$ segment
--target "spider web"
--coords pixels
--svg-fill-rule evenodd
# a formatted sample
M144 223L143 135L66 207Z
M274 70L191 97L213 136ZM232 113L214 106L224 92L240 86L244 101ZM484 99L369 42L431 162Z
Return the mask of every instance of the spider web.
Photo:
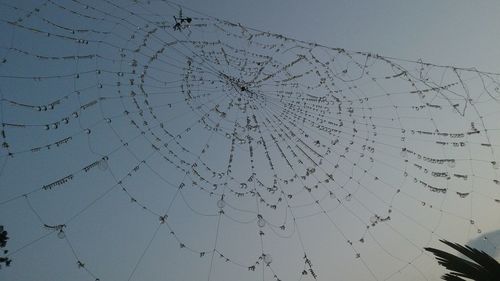
M50 0L18 3L2 3L1 15L0 80L2 135L0 182L2 221L11 235L9 256L14 263L0 275L43 280L159 280L164 278L181 280L279 280L434 280L441 273L435 262L423 249L441 239L465 241L498 228L498 219L491 215L500 211L498 169L500 74L387 57L376 54L328 47L254 29L184 9L167 1L70 1Z

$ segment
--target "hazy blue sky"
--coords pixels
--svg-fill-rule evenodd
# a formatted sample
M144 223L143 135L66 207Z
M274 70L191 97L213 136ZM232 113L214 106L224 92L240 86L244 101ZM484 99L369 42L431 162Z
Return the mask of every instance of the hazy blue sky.
M310 1L306 2L297 0L287 1L183 1L185 5L206 13L263 30L272 31L300 39L353 50L363 50L390 56L415 60L419 58L439 64L451 64L466 67L479 67L491 71L498 71L497 62L500 52L497 48L500 36L495 30L498 25L497 15L500 7L496 1L473 1L461 0L429 1L392 1L388 0L376 1Z
M441 237L478 246L498 255L499 188L500 100L500 54L500 4L496 1L441 0L437 1L298 1L215 1L183 0L183 16L193 19L182 23L180 30L172 29L179 11L174 2L98 0L0 1L0 118L3 124L0 153L0 222L9 232L12 267L0 269L0 280L235 280L314 280L312 271L322 280L437 280L442 271L431 256L422 252L422 246L438 246Z

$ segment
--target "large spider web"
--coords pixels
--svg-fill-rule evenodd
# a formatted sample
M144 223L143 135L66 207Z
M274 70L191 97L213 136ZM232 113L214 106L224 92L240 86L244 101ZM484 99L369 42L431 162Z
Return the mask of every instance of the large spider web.
M434 280L441 272L435 260L422 249L442 239L464 242L498 228L500 204L498 160L500 77L494 73L381 56L376 54L332 48L246 27L184 9L182 16L178 6L166 1L116 1L52 0L1 3L0 87L2 132L0 183L2 221L12 237L8 245L13 264L0 272L12 280L235 280Z

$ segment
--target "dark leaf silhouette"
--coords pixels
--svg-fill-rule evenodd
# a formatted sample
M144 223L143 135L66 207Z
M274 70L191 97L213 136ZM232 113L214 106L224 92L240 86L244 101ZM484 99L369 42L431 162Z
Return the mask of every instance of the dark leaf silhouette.
M5 248L7 243L8 238L9 240L8 233L1 224L0 226L0 248ZM11 261L8 257L0 256L0 269L3 262L6 266L9 266L11 262ZM3 254L7 254L8 252L7 250L3 250Z
M482 281L496 281L500 280L500 264L493 258L484 252L473 248L444 240L439 240L443 243L454 249L469 259L469 260L462 258L441 250L428 247L424 249L433 253L436 257L439 264L451 271L441 277L443 280L452 281L465 281L469 280Z

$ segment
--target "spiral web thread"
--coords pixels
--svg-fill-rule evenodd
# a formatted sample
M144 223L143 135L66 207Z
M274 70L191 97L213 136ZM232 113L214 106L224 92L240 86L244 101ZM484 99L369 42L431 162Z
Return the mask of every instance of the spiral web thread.
M200 14L165 1L70 1L50 0L31 3L1 2L2 43L0 47L1 141L0 171L2 220L12 237L8 256L15 260L10 268L0 273L51 280L60 276L74 280L159 280L165 276L173 280L272 280L430 280L440 273L432 257L421 250L442 238L463 242L498 227L499 193L498 160L500 77L495 73L392 58L371 53L332 48L250 28Z

